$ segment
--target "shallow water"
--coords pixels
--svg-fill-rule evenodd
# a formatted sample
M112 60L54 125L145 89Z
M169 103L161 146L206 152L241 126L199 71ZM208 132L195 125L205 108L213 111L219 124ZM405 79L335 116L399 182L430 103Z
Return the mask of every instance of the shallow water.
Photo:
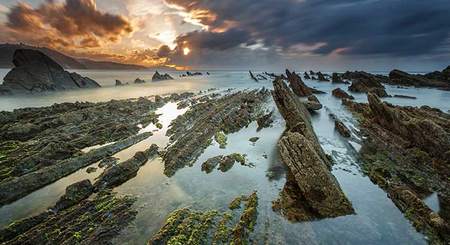
M151 160L139 170L137 176L115 189L119 194L137 195L136 207L139 211L136 219L114 242L118 244L143 244L161 227L167 214L178 208L189 207L202 210L213 209L225 210L229 202L236 196L258 190L259 201L257 226L252 238L262 244L265 238L271 244L425 244L426 240L410 224L383 191L359 171L357 155L357 139L353 137L351 145L334 131L334 123L327 114L333 113L348 126L356 130L357 126L350 113L344 109L339 100L331 96L331 90L337 87L346 89L346 85L337 85L307 80L308 85L327 92L327 94L317 96L325 108L312 116L313 126L325 151L332 156L335 163L333 172L345 193L354 206L357 214L311 222L291 223L278 214L272 211L272 203L277 197L285 182L284 174L271 178L267 177L268 171L271 167L280 165L276 144L284 128L284 120L278 115L273 127L256 132L255 122L236 133L228 135L228 144L226 149L220 149L216 143L208 147L192 167L187 167L178 171L173 177L169 178L163 174L164 167L160 158ZM50 94L41 97L15 98L10 97L0 98L0 110L9 110L31 105L38 106L67 101L104 101L112 99L129 98L174 92L203 90L211 87L230 88L241 88L271 87L269 80L256 83L249 79L247 72L214 72L209 76L186 78L169 81L121 87L112 86L116 77L124 82L133 80L137 77L148 79L153 72L116 72L80 71L84 75L88 75L97 80L107 88ZM11 204L0 208L0 227L13 220L41 212L55 203L62 194L67 185L86 178L93 179L103 171L99 168L96 173L87 174L84 168ZM417 100L390 98L385 99L394 104L419 106L428 105L446 111L450 109L450 93L433 89L401 89L394 86L387 86L388 93L416 96ZM165 133L171 121L186 110L177 110L175 103L170 103L156 111L163 115L159 118L164 127L158 131L153 124L141 131L154 131L153 136L115 155L122 160L130 158L137 151L147 149L153 142L163 148L168 142ZM256 165L252 168L237 164L225 174L217 170L209 174L201 172L201 163L211 157L236 152L247 154L247 159ZM357 101L366 101L365 94L353 94ZM261 138L253 145L248 139L255 136ZM426 200L428 205L433 206L435 198L431 197ZM270 102L269 107L275 106Z

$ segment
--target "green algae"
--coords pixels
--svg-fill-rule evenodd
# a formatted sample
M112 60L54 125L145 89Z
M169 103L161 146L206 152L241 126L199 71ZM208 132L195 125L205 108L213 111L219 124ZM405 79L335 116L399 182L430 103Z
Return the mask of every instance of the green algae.
M200 211L194 211L188 208L179 209L169 214L164 225L152 238L148 244L169 244L171 245L186 244L198 245L203 244L248 244L249 240L249 234L253 231L256 224L258 199L256 192L248 196L240 196L234 199L231 203L240 203L236 206L240 207L241 201L245 200L245 208L239 216L239 212L229 212L231 211L221 212L216 210Z
M223 149L226 148L227 143L227 139L226 135L223 132L219 131L221 132L216 132L214 136L215 141L219 144L219 147Z

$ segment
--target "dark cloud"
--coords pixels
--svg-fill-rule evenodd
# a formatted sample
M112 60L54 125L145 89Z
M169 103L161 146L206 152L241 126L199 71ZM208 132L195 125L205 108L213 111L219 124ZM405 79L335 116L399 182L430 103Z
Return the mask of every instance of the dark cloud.
M307 51L317 54L327 54L336 53L356 55L374 55L403 56L427 54L439 48L449 39L450 27L450 1L446 0L425 1L421 0L283 0L276 1L270 0L237 0L219 1L199 0L195 1L179 0L165 0L169 3L180 6L189 12L210 30L221 29L229 23L235 23L235 27L217 35L211 32L199 32L186 35L183 39L203 45L207 48L217 45L219 49L228 48L245 43L249 44L259 42L270 48L278 47L286 52L295 52L296 47L313 46L317 48ZM240 30L237 36L236 27Z
M235 29L231 29L221 33L202 31L196 31L185 34L177 37L176 42L178 46L183 46L184 43L191 48L195 49L198 48L202 48L214 50L224 50L232 48L237 46L250 40L248 32L241 30Z
M96 47L100 46L101 42L112 42L116 41L123 35L132 32L132 27L126 18L119 15L114 15L102 12L97 9L94 0L68 0L64 3L58 3L50 0L40 5L37 9L26 4L20 3L10 9L10 13L7 13L7 21L3 29L7 29L9 35L20 41L25 41L33 44L51 46L57 46L63 43L65 48L69 46L78 47Z

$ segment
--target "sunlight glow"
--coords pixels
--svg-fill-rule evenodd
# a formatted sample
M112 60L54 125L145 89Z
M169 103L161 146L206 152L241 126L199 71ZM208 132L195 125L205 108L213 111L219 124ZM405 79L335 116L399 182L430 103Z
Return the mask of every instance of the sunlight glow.
M183 49L183 53L185 56L189 54L191 51L188 47L184 47Z

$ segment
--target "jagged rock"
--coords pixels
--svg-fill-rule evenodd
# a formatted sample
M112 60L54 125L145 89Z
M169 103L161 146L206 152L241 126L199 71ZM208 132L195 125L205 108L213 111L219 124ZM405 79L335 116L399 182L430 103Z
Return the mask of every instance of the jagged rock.
M349 84L349 82L343 80L340 74L337 73L333 73L332 76L332 83L338 83L345 84Z
M329 170L331 166L330 160L321 147L311 125L308 111L302 104L298 102L293 94L281 79L278 79L273 82L274 88L273 97L281 114L285 120L287 129L279 141L279 148L282 161L287 166L295 181L299 199L297 203L301 203L304 211L308 213L304 217L313 217L317 218L330 217L334 217L354 213L351 203L347 199L340 188L336 180ZM284 203L282 194L279 201Z
M311 78L306 71L305 73L304 71L304 79L311 79Z
M438 196L447 196L450 185L449 175L450 155L450 116L438 110L425 106L420 108L395 106L380 100L376 95L369 93L368 98L369 104L364 104L346 101L348 108L360 119L361 133L364 138L360 152L362 157L362 168L372 181L377 184L387 192L389 196L400 210L405 213L405 217L412 221L417 230L427 235L432 244L447 244L450 240L449 234L450 226L446 221L427 207L422 198L430 193L438 192Z
M186 71L186 76L199 76L204 75L200 72L194 72Z
M349 91L353 92L368 93L370 92L376 94L380 97L387 97L388 95L384 87L375 77L376 76L366 73L363 72L353 73L352 84L348 87Z
M350 95L346 92L340 88L337 88L332 91L332 95L338 98L344 99L348 99L353 100L354 98L354 97Z
M115 187L125 182L136 175L141 166L145 164L150 158L158 154L158 145L152 144L148 149L142 152L137 152L132 158L108 168L99 176L97 181L94 183L94 187L98 190Z
M123 86L124 84L119 80L115 80L115 86Z
M313 94L314 93L325 93L323 92L309 87L304 83L299 75L294 72L291 73L287 68L286 71L286 78L291 88L297 96L308 96Z
M153 82L167 80L173 80L173 76L172 78L169 74L166 73L164 74L160 74L157 70L152 77L152 80Z
M55 210L60 210L65 209L78 203L88 197L94 192L94 188L90 181L91 180L86 179L73 184L66 187L66 189L65 193L58 201L55 206Z
M248 140L253 143L254 143L258 141L259 139L259 137L253 137Z
M147 82L146 81L142 79L138 78L136 78L134 82L135 84L139 84Z
M118 158L110 156L105 158L100 161L98 166L100 167L98 168L108 168L112 166L117 164L118 160Z
M119 234L121 230L128 226L135 217L137 213L133 206L136 199L127 196L121 197L116 197L112 192L100 192L92 198L88 198L83 200L69 208L53 212L47 211L38 215L15 222L0 231L0 242L3 244L13 245L32 244L110 244L112 239Z
M64 70L63 67L41 52L36 50L24 49L17 49L14 54L13 61L15 67L5 76L3 84L0 87L0 91L11 94L18 93L30 93L48 91L55 91L73 89L92 88L101 87L98 83L91 79L86 77L83 77L76 73L70 73Z
M257 123L258 127L257 126L257 131L259 131L263 128L271 127L271 126L273 122L273 113L274 111L269 112L269 113L262 116L257 119Z
M323 106L322 105L315 95L310 95L309 97L308 95L308 100L304 102L303 102L308 110L313 111L322 109Z
M329 82L330 80L325 77L324 74L323 75L320 71L318 72L317 73L317 79L318 81L322 81Z
M347 128L343 122L338 119L339 118L334 117L335 124L335 128L339 133L342 136L347 138L351 136L351 131Z
M373 74L367 72L361 71L347 71L341 75L341 78L347 80L353 80L368 79L377 81L379 83L389 83L389 77L383 75Z
M259 81L249 69L249 74L251 79L252 79L256 82L258 82Z
M425 74L424 76L429 79L440 81L442 81L450 83L450 66L448 66L448 67L441 71L436 71L429 73Z
M449 71L444 70L441 76L434 73L434 75L430 74L424 75L426 76L420 75L412 75L402 71L398 70L394 70L389 73L390 83L391 84L399 85L404 86L427 87L435 87L443 89L450 89L450 80L444 80L446 75L445 74ZM437 78L444 79L442 80L434 80Z

